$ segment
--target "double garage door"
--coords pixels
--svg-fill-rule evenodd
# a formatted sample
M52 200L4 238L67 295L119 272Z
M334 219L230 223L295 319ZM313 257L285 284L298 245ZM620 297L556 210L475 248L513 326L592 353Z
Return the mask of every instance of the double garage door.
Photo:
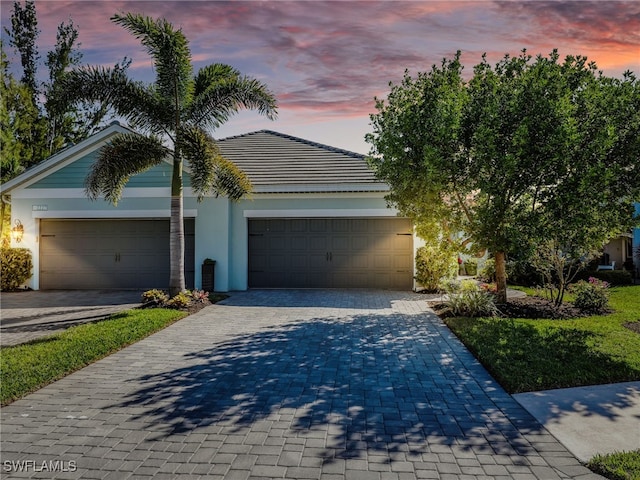
M375 288L409 290L413 284L413 254L412 229L409 220L397 218L312 218L308 219L249 219L249 287L258 288Z
M132 289L167 288L169 284L169 219L157 220L40 220L40 289ZM194 286L194 219L186 219L185 224L185 277L188 288Z

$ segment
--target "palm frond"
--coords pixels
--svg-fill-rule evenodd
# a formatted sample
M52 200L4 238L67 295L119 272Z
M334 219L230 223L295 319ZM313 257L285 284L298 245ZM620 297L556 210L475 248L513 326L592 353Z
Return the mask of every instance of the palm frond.
M167 125L173 118L173 111L165 106L153 88L132 80L128 78L124 69L97 67L86 67L69 71L62 81L61 95L64 102L71 104L82 102L100 102L104 108L112 108L116 114L127 120L132 127L141 127L155 134L166 133Z
M201 124L210 128L217 128L242 108L255 110L271 119L275 119L277 115L277 102L274 95L265 84L256 79L240 75L238 71L226 65L214 64L200 70L194 80L196 94L186 116L187 120L195 124Z
M194 79L194 96L198 96L202 94L213 84L219 83L226 80L240 78L241 74L239 70L227 64L215 63L206 66L200 69Z
M163 18L155 19L137 14L128 13L124 15L115 15L110 19L115 23L123 27L139 39L149 54L153 59L157 77L156 84L162 98L177 100L182 107L190 103L193 90L193 84L191 58L191 53L188 40L180 29L176 30L170 22Z
M225 196L233 200L238 200L248 194L251 190L251 184L246 174L234 164L222 156L216 142L204 131L197 127L189 127L182 130L180 137L181 152L191 168L191 184L199 202L206 194L220 195Z
M159 164L172 152L162 144L161 140L155 137L150 137L134 134L118 134L110 142L101 148L97 160L85 181L85 190L88 197L93 200L102 196L113 205L117 205L126 184L133 175L143 172Z

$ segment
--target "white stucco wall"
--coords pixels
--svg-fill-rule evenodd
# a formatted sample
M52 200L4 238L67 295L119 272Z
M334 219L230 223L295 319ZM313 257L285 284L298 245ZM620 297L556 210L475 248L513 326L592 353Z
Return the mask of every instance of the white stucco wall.
M329 217L376 217L395 216L397 211L387 208L383 193L355 193L316 193L294 194L255 194L252 199L233 203L224 198L208 198L199 203L192 197L186 197L184 201L185 217L195 217L195 287L202 287L201 266L205 258L216 259L215 278L216 291L246 290L248 285L248 219L258 216L288 218L316 216ZM34 289L39 289L39 221L45 218L107 219L128 218L167 218L169 214L169 198L158 191L159 197L141 197L142 189L126 191L117 208L102 200L90 201L81 192L70 189L58 189L51 198L39 192L35 196L27 189L15 190L12 200L12 221L20 218L25 232L22 242L12 246L29 248L33 253L34 273L27 286Z

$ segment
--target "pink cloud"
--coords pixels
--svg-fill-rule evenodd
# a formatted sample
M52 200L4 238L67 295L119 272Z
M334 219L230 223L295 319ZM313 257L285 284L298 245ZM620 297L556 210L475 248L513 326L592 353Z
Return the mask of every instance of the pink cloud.
M467 76L485 51L492 64L508 54L517 55L524 47L532 54L546 54L558 47L561 54L586 55L609 75L618 75L627 68L640 72L640 3L615 1L559 1L546 2L438 1L359 2L345 1L234 1L42 1L37 3L41 31L41 55L53 45L57 25L71 16L79 29L85 63L110 65L127 56L133 59L131 74L145 81L154 79L149 60L138 41L108 19L116 12L136 12L155 17L165 17L189 37L196 69L213 61L230 63L244 73L264 80L278 96L281 112L294 111L299 118L306 111L310 122L321 118L362 117L365 122L374 108L373 97L387 95L389 82L400 82L406 68L415 75L461 50ZM2 0L2 25L7 25L12 2Z

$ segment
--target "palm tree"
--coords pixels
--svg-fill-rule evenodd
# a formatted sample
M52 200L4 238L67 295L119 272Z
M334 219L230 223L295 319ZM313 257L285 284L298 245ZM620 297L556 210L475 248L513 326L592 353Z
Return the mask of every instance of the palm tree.
M170 241L170 292L172 296L185 289L184 268L183 187L182 174L184 161L190 170L192 187L200 202L205 195L222 195L237 201L251 190L251 185L247 177L233 164L222 157L214 140L207 131L217 128L241 108L253 109L273 120L277 114L276 100L266 86L257 80L243 76L229 65L214 64L201 68L194 77L188 40L180 29L176 30L169 21L130 14L113 16L111 20L137 37L152 58L156 74L156 81L149 85L129 79L124 69L92 67L73 70L66 76L64 89L70 102L97 101L110 108L142 134L119 134L101 149L97 160L86 180L86 193L91 200L102 196L116 206L130 177L158 165L166 158L172 158Z

